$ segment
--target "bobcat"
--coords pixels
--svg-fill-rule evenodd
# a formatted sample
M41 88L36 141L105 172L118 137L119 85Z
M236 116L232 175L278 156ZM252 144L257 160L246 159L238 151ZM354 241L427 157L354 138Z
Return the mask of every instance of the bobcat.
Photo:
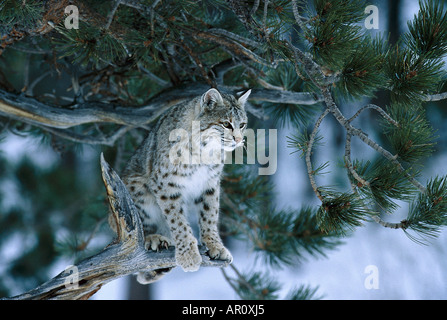
M160 117L147 137L126 165L122 176L139 212L144 230L146 248L155 251L175 244L175 260L186 271L198 271L202 260L198 247L198 243L188 222L187 211L188 203L197 208L201 241L208 249L208 255L213 259L232 261L232 255L224 246L218 232L218 222L220 183L225 157L215 157L220 161L198 161L210 152L219 155L243 145L243 136L248 121L244 106L250 94L250 90L238 98L231 95L219 93L217 89L210 89L201 96L174 106ZM148 272L140 272L137 277L138 282L145 284L155 281L171 269L161 269ZM194 125L201 135L192 134L185 139L178 140L177 133L193 133Z

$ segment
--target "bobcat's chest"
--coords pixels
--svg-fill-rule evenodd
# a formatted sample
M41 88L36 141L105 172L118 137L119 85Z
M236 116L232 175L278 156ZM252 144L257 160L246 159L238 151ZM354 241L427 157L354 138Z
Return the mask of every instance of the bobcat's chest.
M177 183L184 187L183 192L184 196L190 200L193 200L199 198L203 192L210 188L211 184L214 183L216 178L218 179L221 172L221 168L209 166L199 166L189 169L187 173L177 177Z

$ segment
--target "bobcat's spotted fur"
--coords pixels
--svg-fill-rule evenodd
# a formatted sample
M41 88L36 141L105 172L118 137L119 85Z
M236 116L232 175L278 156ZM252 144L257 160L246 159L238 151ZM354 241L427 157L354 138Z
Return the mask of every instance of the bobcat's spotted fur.
M186 271L197 271L202 261L198 248L198 243L188 222L187 211L191 205L196 207L198 215L201 242L208 248L208 253L211 258L232 261L231 253L223 246L218 230L220 180L223 168L223 158L218 161L200 161L210 152L220 155L227 151L231 151L243 144L243 135L247 122L247 118L244 105L250 93L250 90L237 99L233 95L221 94L215 89L211 89L201 96L174 106L161 116L148 136L129 161L123 173L123 179L138 209L144 229L147 249L156 250L175 244L175 261ZM149 283L157 280L169 269L162 269L149 272L140 272L137 279L142 283ZM200 136L192 134L195 125L200 132ZM187 138L177 134L188 132Z

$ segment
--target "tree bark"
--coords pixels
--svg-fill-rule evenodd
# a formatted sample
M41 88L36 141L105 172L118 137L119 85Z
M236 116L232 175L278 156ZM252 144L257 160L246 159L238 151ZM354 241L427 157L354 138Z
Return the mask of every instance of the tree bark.
M147 251L144 247L144 237L141 222L134 204L125 186L117 174L107 163L101 154L101 166L103 179L105 184L111 209L117 228L117 239L97 254L82 261L76 265L69 267L52 279L38 287L20 295L9 298L16 300L69 299L88 299L99 290L106 283L121 277L138 272L166 268L176 267L175 254L175 249L171 247L160 252ZM228 265L226 261L210 259L206 254L206 248L201 246L200 251L202 255L202 266L224 267Z
M65 129L88 123L113 123L137 127L145 125L153 121L169 107L181 102L201 95L209 89L207 85L195 84L189 86L169 89L153 99L146 105L139 107L127 107L98 102L87 102L65 107L56 107L25 96L0 90L0 115L31 124L61 129ZM249 100L292 104L311 105L321 102L322 98L312 93L274 90L268 89L253 89ZM220 86L221 91L231 92L242 90L242 88ZM259 110L249 105L247 111L259 116Z

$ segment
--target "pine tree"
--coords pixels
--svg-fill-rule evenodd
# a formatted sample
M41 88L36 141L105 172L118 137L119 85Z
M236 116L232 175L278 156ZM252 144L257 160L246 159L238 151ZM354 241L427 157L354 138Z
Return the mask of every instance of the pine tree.
M427 105L447 100L444 59L447 54L447 9L441 1L425 0L419 2L420 10L408 24L408 30L396 43L390 42L386 34L375 34L364 27L366 2L362 0L265 0L143 1L129 0L23 1L5 0L0 3L0 111L2 131L37 138L61 155L60 163L47 171L35 168L31 162L12 164L0 154L1 183L13 178L19 186L19 193L31 206L6 208L0 216L0 246L5 246L15 231L35 233L35 245L29 248L8 267L9 280L0 282L1 296L11 295L8 281L25 291L44 281L52 264L61 257L70 257L75 263L98 251L101 244L92 244L92 240L108 235L106 197L100 182L99 160L94 166L98 178L86 194L85 181L79 180L80 171L67 166L83 158L82 146L93 146L97 155L102 152L118 173L162 111L174 104L201 94L211 86L230 93L252 88L248 107L250 127L254 129L290 127L297 131L287 139L292 158L306 163L309 184L319 204L304 203L300 210L275 206L275 189L270 175L258 175L259 164L248 164L249 145L245 151L244 165L226 165L221 202L222 235L248 242L268 271L239 271L236 261L221 272L241 299L315 299L322 296L316 288L298 284L285 297L278 294L284 285L276 280L274 272L278 267L293 266L309 257L323 257L346 241L345 237L366 223L377 223L386 228L400 229L414 241L425 243L440 232L447 222L447 176L441 174L423 182L421 175L425 160L435 153L443 132L436 132L427 118ZM325 137L318 132L328 117L333 117L344 140L338 170L349 182L326 186L322 177L332 162L316 163L313 156L316 148L323 148ZM408 217L400 222L386 222L382 217L397 211L399 201L409 202ZM375 151L376 157L353 159L353 138ZM357 123L367 113L376 114L377 130L374 135L364 131ZM369 101L383 92L391 98L380 106ZM345 105L356 105L353 113ZM60 230L66 230L66 235L60 238Z

